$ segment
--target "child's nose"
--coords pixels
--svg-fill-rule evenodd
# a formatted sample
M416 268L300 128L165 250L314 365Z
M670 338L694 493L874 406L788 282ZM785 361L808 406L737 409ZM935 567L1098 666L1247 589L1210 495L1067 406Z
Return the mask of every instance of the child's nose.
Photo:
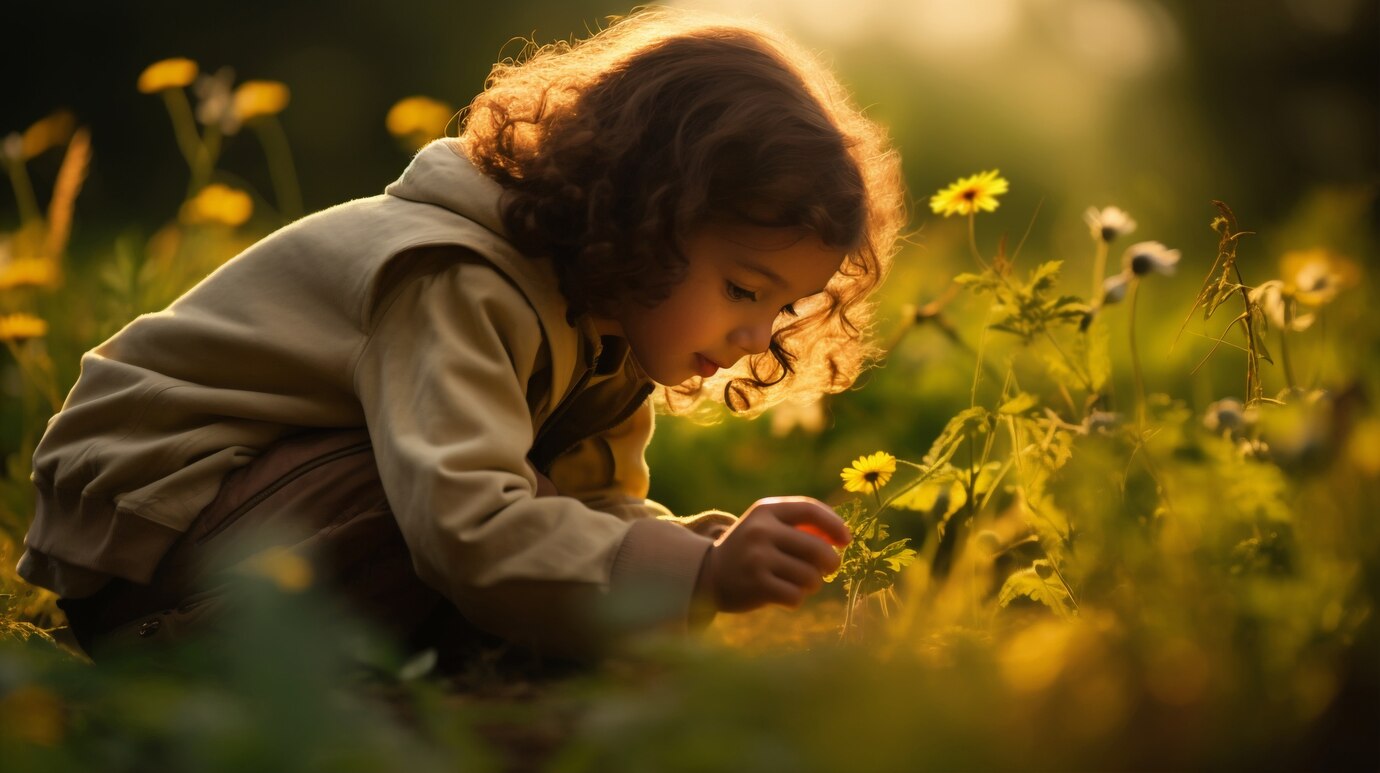
M772 329L772 321L763 322L755 321L736 328L729 338L733 344L748 354L759 354L768 350L770 342Z

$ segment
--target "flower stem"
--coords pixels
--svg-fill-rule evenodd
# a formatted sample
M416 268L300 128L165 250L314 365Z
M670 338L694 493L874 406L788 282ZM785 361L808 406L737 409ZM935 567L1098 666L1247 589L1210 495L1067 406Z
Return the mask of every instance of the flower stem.
M1288 345L1288 332L1294 320L1295 314L1294 303L1291 299L1284 303L1284 325L1280 331L1280 342L1281 362L1285 377L1287 386L1291 394L1297 392L1297 384L1294 373Z
M194 169L203 146L189 102L184 91L180 88L170 88L162 92L163 98L171 119L176 142L189 167Z
M970 212L968 218L968 235L969 247L973 257L980 267L985 270L989 268L987 262L983 259L977 246L975 235L975 222L976 212Z
M276 116L271 115L253 123L266 152L279 210L285 220L292 221L301 217L303 208L300 191L287 137Z
M1143 431L1145 426L1146 414L1146 400L1143 373L1141 367L1135 332L1136 312L1140 283L1138 276L1132 280L1129 314L1129 342L1135 388L1138 430Z
M1106 241L1099 239L1095 258L1092 289L1089 300L1091 306L1096 309L1101 306L1102 289L1105 279L1105 271L1108 252L1108 246Z

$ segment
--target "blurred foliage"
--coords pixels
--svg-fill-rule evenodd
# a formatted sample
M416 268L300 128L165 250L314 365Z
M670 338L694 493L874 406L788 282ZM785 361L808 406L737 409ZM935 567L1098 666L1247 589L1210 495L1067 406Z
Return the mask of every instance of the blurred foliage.
M1000 207L958 221L919 217L878 300L887 361L846 394L706 427L664 417L650 453L655 497L682 513L713 507L741 511L764 494L803 493L831 501L856 529L838 578L803 608L720 617L699 641L642 640L600 669L550 678L481 661L462 674L437 672L428 653L399 653L358 628L289 564L269 559L243 583L224 634L181 650L125 653L96 669L74 653L51 594L21 583L12 569L34 507L28 467L38 436L76 378L80 355L138 314L162 308L209 271L296 214L380 189L421 141L444 130L458 100L478 89L501 40L530 26L488 9L469 18L479 49L457 46L421 79L403 78L411 52L379 64L378 76L325 39L261 40L274 55L254 64L204 41L254 37L186 23L185 10L148 22L147 40L183 23L182 51L143 50L92 76L72 111L32 106L46 73L24 92L27 115L0 125L13 206L0 199L0 453L0 757L16 769L375 769L737 770L1377 768L1380 700L1380 527L1370 509L1380 492L1380 345L1370 272L1376 265L1376 147L1306 116L1255 122L1245 104L1265 86L1285 96L1275 108L1374 126L1376 104L1352 99L1376 68L1352 67L1374 7L1345 2L1256 4L1039 3L1048 36L1091 21L1150 24L1164 58L1133 71L1085 34L1064 50L1035 35L990 51L964 80L926 58L955 54L902 22L880 31L877 18L924 20L966 46L1003 32L1000 14L943 18L938 0L905 8L859 3L873 26L796 18L800 34L829 42L847 79L896 133L916 199L949 178L999 163L1013 182ZM1136 250L1123 255L1124 298L1101 296L1111 244L1076 213L1113 200L1183 255L1172 278L1134 271ZM408 52L442 51L454 26L369 20L370 47L406 33L430 36ZM525 8L564 35L604 13L551 4ZM896 78L896 34L910 30L914 79ZM148 191L127 196L133 161L149 173ZM283 28L314 29L291 21L306 9L272 6ZM437 7L406 3L394 12L438 18ZM1211 198L1231 201L1241 222L1225 222ZM250 30L264 7L222 22ZM114 114L132 116L139 136L120 130ZM243 66L250 80L202 64ZM1266 80L1241 75L1276 60Z

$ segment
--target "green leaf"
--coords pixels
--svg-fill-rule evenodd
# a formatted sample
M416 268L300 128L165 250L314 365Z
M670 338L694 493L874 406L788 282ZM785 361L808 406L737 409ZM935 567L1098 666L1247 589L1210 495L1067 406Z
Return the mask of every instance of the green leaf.
M1073 606L1071 597L1057 578L1041 576L1041 568L1052 575L1052 566L1045 558L1034 562L1031 567L1016 572L1009 576L999 592L998 604L1004 609L1019 597L1027 597L1048 607L1062 618L1067 619L1073 617Z
M989 423L989 413L984 406L976 406L959 412L951 419L934 442L926 458L926 464L936 467L945 463L951 458L959 446L969 435L986 433Z
M1035 267L1031 272L1028 286L1033 290L1039 291L1052 287L1060 272L1063 260L1056 260L1043 263Z
M898 573L916 560L918 554L915 550L903 547L910 541L907 539L891 544L881 557L886 563L891 572Z

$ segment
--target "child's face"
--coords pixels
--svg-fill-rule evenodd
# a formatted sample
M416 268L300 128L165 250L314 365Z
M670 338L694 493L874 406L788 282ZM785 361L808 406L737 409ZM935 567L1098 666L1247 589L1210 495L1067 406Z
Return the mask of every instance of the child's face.
M695 375L708 377L721 368L730 367L744 356L767 351L774 325L787 307L803 298L821 292L845 259L844 251L824 246L815 235L801 229L770 228L733 224L711 224L695 232L682 247L688 260L687 275L658 306L649 309L634 302L615 319L639 364L657 384L676 385Z

